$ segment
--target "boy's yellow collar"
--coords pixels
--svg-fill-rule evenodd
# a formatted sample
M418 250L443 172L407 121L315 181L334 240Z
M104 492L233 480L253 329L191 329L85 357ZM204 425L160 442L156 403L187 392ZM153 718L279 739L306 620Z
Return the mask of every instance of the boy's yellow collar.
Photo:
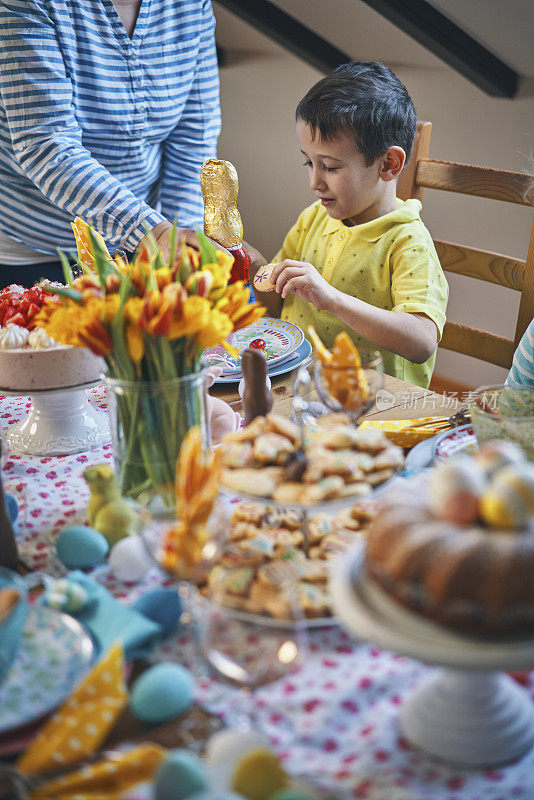
M327 235L341 231L349 234L353 233L368 241L377 241L388 231L392 224L410 222L419 219L419 214L422 206L419 200L411 199L406 201L398 200L398 208L394 211L370 221L356 226L346 226L341 220L337 220L329 217L324 227L323 235Z

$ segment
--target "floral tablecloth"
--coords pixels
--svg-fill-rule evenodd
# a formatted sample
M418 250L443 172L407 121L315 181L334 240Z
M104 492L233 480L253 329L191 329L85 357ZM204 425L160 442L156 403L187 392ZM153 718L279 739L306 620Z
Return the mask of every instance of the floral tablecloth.
M254 696L257 724L268 734L290 772L316 787L325 798L371 798L375 800L534 800L534 750L510 766L498 770L472 771L450 768L411 748L399 733L398 710L408 691L426 675L430 668L415 661L354 640L337 628L324 629L312 633L309 657L299 673L260 690ZM5 487L19 499L23 519L19 536L20 555L31 569L59 576L65 572L55 555L54 541L64 526L85 522L89 493L81 474L86 466L113 458L110 443L101 448L72 456L39 458L4 454L2 468ZM108 567L99 567L93 575L126 603L165 580L157 569L152 569L140 584L133 586L118 582ZM224 717L235 690L202 676L197 683L197 700ZM0 402L0 422L3 429L23 418L29 406L29 398L1 397ZM180 634L160 647L154 659L192 660L189 639ZM102 387L90 391L90 400L105 409ZM534 700L534 672L521 678ZM296 736L289 735L284 723L290 721Z

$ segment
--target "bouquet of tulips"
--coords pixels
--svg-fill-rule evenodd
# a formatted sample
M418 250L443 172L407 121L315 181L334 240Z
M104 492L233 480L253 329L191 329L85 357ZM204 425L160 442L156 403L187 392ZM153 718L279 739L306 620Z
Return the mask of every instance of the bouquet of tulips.
M64 288L52 287L38 317L38 322L57 342L87 348L106 360L108 395L116 420L112 427L116 463L120 471L122 493L144 502L157 493L167 507L173 502L176 462L181 443L192 425L207 426L201 356L203 349L221 344L235 356L235 352L226 340L231 332L251 324L265 314L265 309L249 302L249 289L241 282L228 284L233 258L215 246L199 232L199 252L178 241L175 228L171 239L170 258L164 259L154 239L129 263L120 256L112 258L101 238L86 226L95 269L78 259L83 275L73 280L66 256L61 255L67 284Z

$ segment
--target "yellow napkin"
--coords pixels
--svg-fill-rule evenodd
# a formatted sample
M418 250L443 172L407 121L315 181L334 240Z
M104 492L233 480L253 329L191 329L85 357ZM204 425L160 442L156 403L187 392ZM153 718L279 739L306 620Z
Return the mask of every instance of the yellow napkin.
M94 263L95 259L92 247L89 238L88 231L91 230L94 236L100 244L110 261L112 258L109 252L102 236L78 216L71 224L75 237L79 259L87 266L94 269Z
M16 766L24 774L29 776L79 762L91 755L102 743L128 701L128 694L124 681L124 664L122 647L114 645L83 680L63 705L48 722L44 724L28 749L20 758Z
M30 794L31 800L118 800L131 788L140 783L150 780L166 755L166 750L154 744L147 743L127 752L88 766L42 785Z
M100 747L129 699L124 680L124 661L122 648L116 644L94 667L59 710L42 728L28 749L21 757L16 766L26 777L53 771L85 760ZM119 800L127 790L139 783L150 781L166 754L165 749L153 744L147 743L123 753L116 753L108 758L73 770L64 775L41 784L30 792L30 800Z
M379 429L393 442L399 446L405 448L409 448L424 440L433 436L445 429L442 423L438 428L435 417L425 417L425 418L402 420L389 420L381 421L367 420L362 422L359 427L362 429Z

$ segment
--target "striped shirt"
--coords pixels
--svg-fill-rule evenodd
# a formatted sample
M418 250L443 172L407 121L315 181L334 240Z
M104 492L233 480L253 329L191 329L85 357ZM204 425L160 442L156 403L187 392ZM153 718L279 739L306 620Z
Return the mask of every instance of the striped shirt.
M513 362L508 376L505 383L512 388L530 387L534 389L534 318L524 333L514 354Z
M75 248L70 223L78 215L100 232L108 244L132 252L147 230L165 219L177 219L181 227L199 227L203 213L198 171L204 159L214 156L220 127L219 85L214 36L214 19L210 0L143 0L131 40L111 0L0 0L0 232L38 252L48 254Z

